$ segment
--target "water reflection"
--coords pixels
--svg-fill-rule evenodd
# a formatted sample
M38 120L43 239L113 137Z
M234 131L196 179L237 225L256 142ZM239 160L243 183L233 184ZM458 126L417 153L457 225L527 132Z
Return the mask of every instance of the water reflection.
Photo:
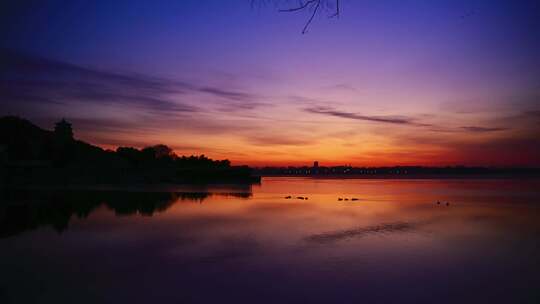
M87 218L90 214L101 206L105 206L119 216L139 215L152 217L155 213L164 212L175 203L188 201L200 203L212 196L231 196L241 198L248 198L253 194L249 192L219 193L197 192L156 192L102 191L79 191L73 190L69 191L35 190L12 190L2 192L0 208L0 238L13 236L25 231L49 226L58 232L62 232L68 229L70 220L74 217L81 219Z
M538 236L540 232L540 181L432 180L406 181L332 180L275 178L263 180L262 185L247 189L240 188L151 190L146 192L92 191L13 193L5 195L1 206L0 270L0 303L68 303L125 302L136 303L159 302L192 303L234 302L241 303L466 303L532 303L540 295L536 287L540 276ZM337 197L359 197L359 201L339 202ZM288 196L308 196L309 200L284 199ZM451 202L450 206L435 204L438 200Z
M364 236L375 234L386 234L393 233L406 232L414 230L420 223L400 222L396 222L394 223L386 223L352 229L342 230L322 233L318 234L314 234L309 236L305 238L306 241L312 243L326 244L343 240L354 238L358 238Z

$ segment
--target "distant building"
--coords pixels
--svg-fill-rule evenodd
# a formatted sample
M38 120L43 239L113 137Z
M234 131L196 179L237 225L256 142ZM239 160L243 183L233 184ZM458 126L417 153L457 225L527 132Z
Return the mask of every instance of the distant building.
M62 120L56 123L54 133L57 138L65 140L72 140L73 138L73 134L72 125L64 119L62 119Z
M319 163L318 161L314 161L312 170L311 171L312 174L319 174Z

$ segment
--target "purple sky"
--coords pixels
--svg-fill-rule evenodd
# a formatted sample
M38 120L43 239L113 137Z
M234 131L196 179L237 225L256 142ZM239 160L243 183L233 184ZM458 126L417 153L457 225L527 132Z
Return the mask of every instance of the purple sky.
M54 121L64 116L74 123L77 137L108 148L126 145L141 147L156 143L168 144L180 154L204 154L217 158L228 158L238 164L306 164L316 160L326 164L379 165L412 164L521 165L540 166L540 4L536 1L367 1L342 0L341 18L328 19L329 11L318 14L305 35L300 34L310 12L280 13L278 9L294 6L297 1L261 1L252 6L249 0L227 1L26 1L22 4L0 4L1 29L0 115L17 115L30 119L45 128L51 128Z

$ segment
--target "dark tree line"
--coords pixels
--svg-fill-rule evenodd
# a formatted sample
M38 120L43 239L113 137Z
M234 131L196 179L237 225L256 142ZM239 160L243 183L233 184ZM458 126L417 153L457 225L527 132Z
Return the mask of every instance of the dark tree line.
M0 117L0 185L84 184L147 183L169 182L191 183L240 181L245 182L257 181L251 174L251 169L246 166L232 166L229 160L213 160L204 155L178 156L170 147L160 144L139 149L132 147L120 147L115 150L105 150L74 138L70 123L63 121L58 123L54 131L43 130L26 120L15 117Z
M213 160L205 156L204 154L199 156L177 156L170 147L160 144L141 149L141 150L131 147L119 147L114 153L119 157L127 161L132 165L139 167L144 166L170 167L171 166L183 168L197 167L220 168L230 168L230 160Z

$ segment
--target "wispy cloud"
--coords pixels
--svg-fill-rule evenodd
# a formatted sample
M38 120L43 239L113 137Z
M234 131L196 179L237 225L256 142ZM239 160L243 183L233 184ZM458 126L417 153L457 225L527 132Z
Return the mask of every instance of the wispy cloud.
M495 165L520 166L540 166L540 140L536 132L535 134L523 134L500 138L478 143L457 143L453 145L454 150L453 154L457 159L461 159L464 164L465 162Z
M0 103L52 103L69 105L75 102L90 102L96 105L114 104L124 106L129 105L148 110L167 112L194 112L198 109L191 105L173 100L168 95L175 94L180 94L193 89L193 86L185 83L164 79L133 74L111 72L88 68L50 59L10 51L2 50L0 54L0 61L2 65L0 76L2 83L0 87Z
M245 101L242 101L238 102L229 102L216 108L222 112L237 112L248 111L257 109L261 107L271 107L272 105L268 103L259 102Z
M532 117L538 119L540 119L540 110L532 110L528 111L524 111L523 114L525 116Z
M427 126L429 125L416 123L413 118L401 116L378 116L364 115L356 113L341 111L335 109L330 107L322 107L309 107L304 109L305 112L324 115L343 118L355 120L365 121L378 123L395 124L408 125L423 126Z
M257 97L254 95L242 92L232 91L217 88L209 87L203 87L198 90L201 92L211 94L219 97L237 101L253 101Z
M338 84L322 87L323 90L328 90L345 91L354 92L358 91L355 87L345 83L338 83Z
M248 142L261 146L266 146L287 145L296 146L313 144L315 141L311 139L303 138L296 138L288 136L284 136L284 135L276 137L277 136L259 135L251 135L249 134L246 138Z
M467 131L472 132L479 133L496 132L509 130L509 128L497 127L488 127L470 126L463 126L465 127L461 127L461 129Z
M97 125L100 132L125 133L144 134L149 134L158 135L166 131L174 130L177 134L210 135L220 135L232 133L240 133L246 131L247 128L243 125L241 121L226 121L214 119L210 119L206 116L192 117L189 115L178 117L162 117L158 115L149 115L141 117L132 117L128 119L88 118L77 118L71 119L76 126L80 129L90 131L95 130ZM141 119L144 123L140 123Z
M4 108L13 107L15 103L61 104L67 105L82 102L98 106L109 105L129 106L143 110L173 115L181 112L190 113L208 111L204 106L212 106L219 111L245 111L268 105L259 101L261 97L255 94L239 91L232 91L227 88L215 87L188 82L131 73L105 71L9 50L0 50L0 61L2 68L0 72L0 106ZM210 100L204 104L195 105L179 99L187 100L189 95L199 93L209 94L221 98Z
M510 130L510 128L504 127L478 126L446 127L441 124L424 123L420 122L418 118L407 116L393 116L367 115L351 112L341 111L331 107L321 106L317 106L315 107L308 107L303 109L305 112L330 116L353 120L365 121L369 122L386 124L407 125L428 128L426 129L432 132L443 133L456 133L460 132L481 133L498 132ZM532 116L536 114L533 110L527 115Z

